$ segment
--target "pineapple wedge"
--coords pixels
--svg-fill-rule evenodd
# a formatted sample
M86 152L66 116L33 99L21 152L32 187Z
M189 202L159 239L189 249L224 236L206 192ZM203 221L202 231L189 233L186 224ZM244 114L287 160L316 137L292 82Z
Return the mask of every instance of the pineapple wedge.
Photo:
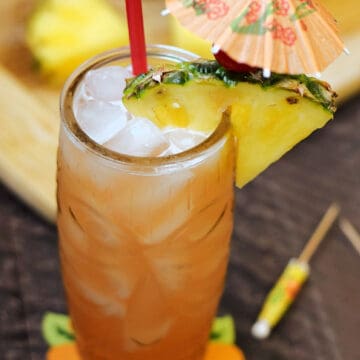
M210 131L215 128L222 112L228 107L232 108L231 121L234 134L236 138L236 185L241 188L299 142L311 134L314 130L322 127L332 118L335 111L334 100L336 96L327 83L302 75L286 75L274 74L269 78L264 78L261 71L242 73L229 72L215 61L199 60L194 62L168 65L152 70L129 81L124 93L124 103L132 114L149 118L160 126L172 125L206 131Z
M125 19L120 17L106 0L41 0L28 21L26 32L26 41L42 73L48 77L55 83L60 83L79 65L85 60L96 54L112 48L127 44L128 40L127 28Z

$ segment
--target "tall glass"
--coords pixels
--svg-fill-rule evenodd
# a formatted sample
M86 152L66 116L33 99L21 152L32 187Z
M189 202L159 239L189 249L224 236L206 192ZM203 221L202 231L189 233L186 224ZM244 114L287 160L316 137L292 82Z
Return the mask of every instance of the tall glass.
M222 292L229 251L229 242L232 230L233 184L233 144L226 115L207 139L193 148L178 154L158 158L128 156L108 150L90 139L77 125L73 111L73 99L77 86L89 69L118 64L129 64L129 48L122 48L101 55L90 60L75 71L66 84L61 97L61 126L58 159L58 223L63 281L79 350L84 360L201 360L203 356L211 324ZM163 46L148 47L149 64L192 60L194 55L175 48Z

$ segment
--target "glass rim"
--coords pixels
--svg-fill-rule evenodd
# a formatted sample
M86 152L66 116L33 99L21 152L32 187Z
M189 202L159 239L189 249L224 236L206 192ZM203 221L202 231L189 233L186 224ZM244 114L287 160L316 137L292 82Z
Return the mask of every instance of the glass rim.
M179 153L162 156L135 156L113 151L98 143L88 136L81 128L76 120L73 110L73 100L76 89L78 85L83 79L87 71L98 68L110 63L130 58L130 50L129 46L126 46L118 48L112 49L99 54L87 60L74 70L65 83L61 92L60 99L60 113L61 121L72 140L85 147L85 149L97 156L116 163L124 165L156 166L167 165L172 165L191 160L206 152L224 138L230 128L230 109L225 109L220 118L219 123L209 136L197 145ZM200 58L195 54L190 52L170 45L156 45L147 45L147 56L157 58L172 59L178 62L183 61L188 61Z

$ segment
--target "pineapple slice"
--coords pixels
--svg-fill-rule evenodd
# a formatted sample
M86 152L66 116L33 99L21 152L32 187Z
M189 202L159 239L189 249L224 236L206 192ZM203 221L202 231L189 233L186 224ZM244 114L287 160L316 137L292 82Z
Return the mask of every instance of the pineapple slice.
M206 131L214 129L222 113L228 106L232 106L231 123L236 140L236 185L241 188L299 142L308 136L316 129L323 127L333 116L335 110L334 101L336 95L330 88L328 84L303 75L286 75L274 74L269 78L264 78L261 71L241 73L229 72L214 61L200 60L195 62L170 65L155 69L132 80L128 84L124 94L124 103L132 114L149 118L160 126L172 125Z
M80 64L85 60L96 54L105 50L127 44L128 40L127 28L125 19L120 17L106 0L41 0L28 21L26 32L26 42L39 66L41 72L56 83L60 83Z

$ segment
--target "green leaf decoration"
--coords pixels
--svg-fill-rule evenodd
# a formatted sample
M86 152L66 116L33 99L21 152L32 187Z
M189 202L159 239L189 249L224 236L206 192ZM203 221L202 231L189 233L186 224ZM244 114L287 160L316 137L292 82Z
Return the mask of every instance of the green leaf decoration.
M210 334L210 341L215 342L226 344L234 344L236 339L235 332L235 327L233 317L228 315L222 317L218 317L214 320Z
M308 2L304 2L296 7L295 12L290 18L291 21L294 22L298 20L300 20L310 15L315 12L316 12L316 9L309 4Z
M186 8L192 7L195 11L196 16L204 14L206 11L206 3L202 2L201 2L198 0L183 0L183 6Z
M62 344L71 343L75 341L75 335L71 325L69 316L62 314L55 313L51 312L47 312L44 316L41 324L42 334L46 342L51 346L62 345Z

